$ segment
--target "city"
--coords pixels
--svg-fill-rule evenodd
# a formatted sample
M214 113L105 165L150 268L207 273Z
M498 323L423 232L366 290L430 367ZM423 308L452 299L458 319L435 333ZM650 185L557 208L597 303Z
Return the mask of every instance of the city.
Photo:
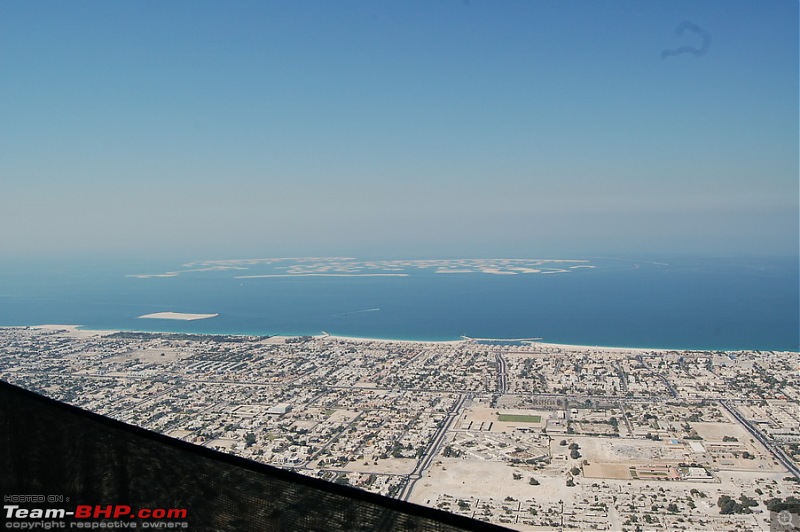
M630 530L650 526L689 530L733 528L769 530L769 509L800 496L800 364L797 353L669 351L571 346L509 341L412 342L331 337L271 337L89 331L70 326L0 328L0 378L91 411L193 443L335 482L521 530L543 530L556 528Z

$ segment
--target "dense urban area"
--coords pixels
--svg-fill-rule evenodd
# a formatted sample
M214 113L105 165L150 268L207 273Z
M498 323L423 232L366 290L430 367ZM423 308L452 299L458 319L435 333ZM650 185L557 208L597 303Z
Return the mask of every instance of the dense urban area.
M86 331L70 326L0 328L0 375L2 379L68 403L189 442L333 481L521 530L579 529L614 530L770 530L770 520L781 511L800 512L800 358L796 352L707 352L585 347L514 341L409 342L331 337L263 337Z

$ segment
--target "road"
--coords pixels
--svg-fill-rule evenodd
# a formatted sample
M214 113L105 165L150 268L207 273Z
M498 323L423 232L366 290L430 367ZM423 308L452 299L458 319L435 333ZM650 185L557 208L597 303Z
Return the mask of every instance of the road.
M447 432L461 413L464 404L468 397L467 395L461 394L456 401L450 410L446 419L442 421L431 439L422 456L418 461L414 470L408 476L408 480L397 497L401 500L408 500L415 484L422 476L425 470L429 468L441 445Z
M505 359L502 353L500 351L495 355L496 357L498 376L498 392L501 396L507 392L507 364Z
M788 471L798 479L800 479L800 469L782 450L766 437L746 419L739 412L733 405L726 401L718 402L761 443L765 446L780 463L786 467Z

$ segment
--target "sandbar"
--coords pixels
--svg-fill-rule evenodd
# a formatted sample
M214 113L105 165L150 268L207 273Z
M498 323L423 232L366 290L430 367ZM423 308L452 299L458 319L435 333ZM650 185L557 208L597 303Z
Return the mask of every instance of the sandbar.
M141 319L160 319L177 320L188 321L212 318L217 316L220 314L196 314L188 313L166 312L159 312L140 316L138 317Z

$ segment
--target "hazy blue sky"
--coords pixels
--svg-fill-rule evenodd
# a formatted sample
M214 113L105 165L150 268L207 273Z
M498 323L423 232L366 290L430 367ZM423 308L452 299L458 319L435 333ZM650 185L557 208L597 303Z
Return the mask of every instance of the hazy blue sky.
M798 253L798 4L797 0L749 1L414 1L382 2L22 1L0 2L0 255L99 253L182 256L188 259L295 254L537 256L643 252Z

